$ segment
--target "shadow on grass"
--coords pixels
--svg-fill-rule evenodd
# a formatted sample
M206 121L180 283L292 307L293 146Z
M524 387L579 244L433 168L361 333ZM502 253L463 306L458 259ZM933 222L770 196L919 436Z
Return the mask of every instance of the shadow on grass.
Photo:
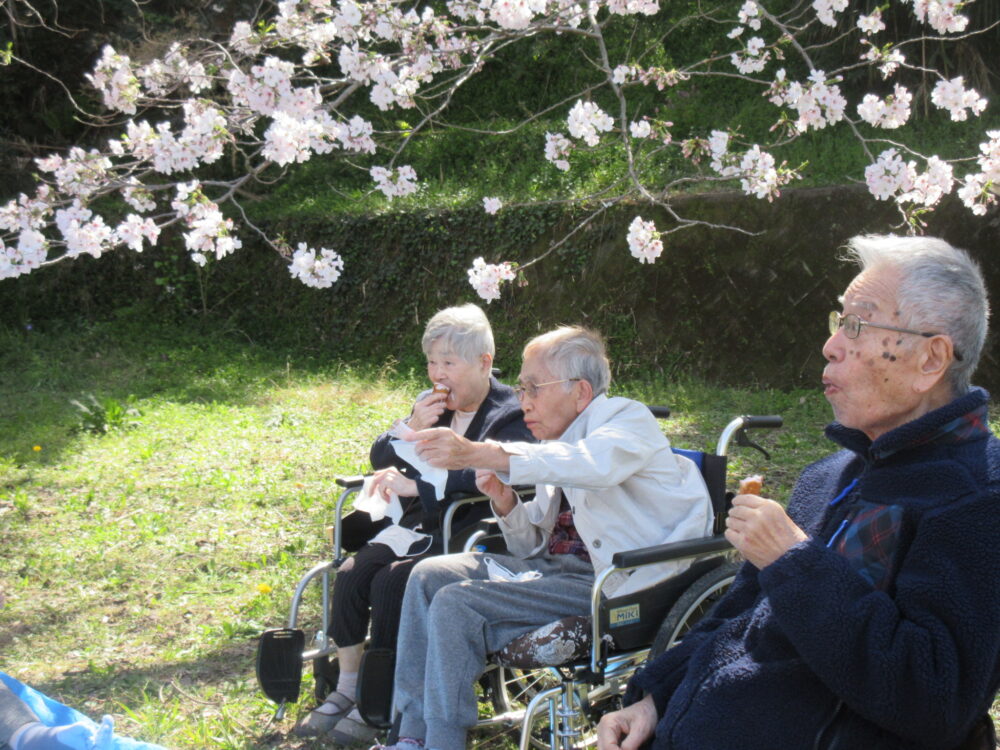
M266 389L331 372L344 364L315 351L258 346L238 336L181 327L168 323L150 327L147 322L115 321L52 330L0 328L0 484L10 487L17 477L5 475L3 459L12 460L21 471L59 460L74 439L73 430L80 422L80 411L71 402L92 394L99 400L110 398L124 405L131 396L139 402L153 399L181 404L214 404L232 406L253 404ZM364 375L369 369L374 379L381 370L370 365L348 363ZM415 354L419 354L419 342L414 342Z

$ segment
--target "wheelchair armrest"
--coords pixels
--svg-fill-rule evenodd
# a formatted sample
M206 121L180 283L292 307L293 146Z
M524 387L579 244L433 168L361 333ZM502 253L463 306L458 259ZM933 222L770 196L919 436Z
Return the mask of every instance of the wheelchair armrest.
M459 492L448 494L448 499L449 503L445 510L441 524L443 545L444 545L443 551L446 555L451 551L449 547L449 543L453 535L452 527L455 515L461 507L474 503L489 502L489 498L484 495L474 495L469 493Z
M345 489L360 489L363 483L365 477L361 475L355 475L357 476L337 477L335 479L336 484Z
M453 535L452 527L455 515L462 506L482 502L489 502L490 498L481 494L474 494L463 492L448 493L447 499L449 503L445 510L441 523L442 535L445 555L450 552L449 541ZM514 490L523 500L534 493L534 486L514 486Z
M732 544L721 534L715 536L669 543L616 553L612 558L612 566L618 569L629 569L657 563L681 559L719 552L729 549Z
M656 419L668 419L671 415L671 411L669 407L660 405L653 405L647 404L646 406Z
M342 522L344 507L348 498L361 490L363 483L363 477L339 477L335 480L338 485L344 488L338 498L334 511L333 544L334 560L339 563L344 557L344 551L342 545Z
M590 668L591 675L603 675L602 635L600 621L600 611L602 592L605 581L614 573L621 571L658 563L701 556L725 551L732 546L723 534L715 536L669 543L616 553L612 557L612 565L599 572L592 587L591 611L592 621L592 634Z

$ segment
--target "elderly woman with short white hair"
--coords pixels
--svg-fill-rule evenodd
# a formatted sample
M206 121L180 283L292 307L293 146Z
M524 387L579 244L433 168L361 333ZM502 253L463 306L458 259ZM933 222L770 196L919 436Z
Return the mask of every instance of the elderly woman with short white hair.
M326 736L344 745L367 744L374 738L375 730L365 723L355 707L359 669L376 669L391 681L392 662L383 658L377 667L362 663L365 640L370 628L369 653L394 651L405 584L416 561L441 551L438 520L452 493L477 493L473 470L449 471L443 494L422 478L419 472L395 454L389 433L382 434L372 446L371 463L376 470L371 490L388 500L391 492L400 498L404 514L394 528L387 518L375 524L357 510L352 516L351 536L371 537L338 571L333 591L330 634L338 649L340 674L336 690L294 729L298 736ZM491 375L495 349L491 327L483 311L473 303L441 310L427 324L422 341L431 388L419 395L406 422L414 430L443 426L474 440L521 441L533 439L525 424L519 402L512 388L500 383ZM459 508L454 529L459 530L491 514L487 503Z

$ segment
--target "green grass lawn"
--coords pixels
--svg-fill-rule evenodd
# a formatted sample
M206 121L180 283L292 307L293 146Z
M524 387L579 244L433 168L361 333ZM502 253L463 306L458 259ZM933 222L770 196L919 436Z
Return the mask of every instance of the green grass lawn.
M407 409L424 382L422 372L386 366L351 367L308 355L269 350L221 337L121 322L48 332L0 330L0 593L0 669L91 715L113 714L120 732L175 748L304 748L312 744L284 737L297 715L308 708L311 690L306 676L302 700L282 723L271 723L274 707L259 693L254 676L255 636L266 627L282 626L297 577L329 553L323 536L336 498L335 476L365 471L370 441ZM786 428L760 437L773 456L771 462L744 448L735 455L733 475L762 471L770 495L785 500L800 468L830 450L820 432L830 413L820 392L719 389L690 379L670 383L660 378L617 383L615 393L671 406L675 416L662 424L676 446L711 449L718 431L733 414L782 413ZM106 421L85 414L70 402L88 403L87 393L108 407ZM108 423L107 432L85 430Z

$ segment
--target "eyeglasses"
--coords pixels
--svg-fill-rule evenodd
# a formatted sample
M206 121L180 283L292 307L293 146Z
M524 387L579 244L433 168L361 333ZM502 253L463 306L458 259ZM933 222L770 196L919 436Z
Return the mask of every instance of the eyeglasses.
M539 389L550 385L568 382L578 382L583 378L569 378L538 384L519 385L512 387L519 401L523 401L526 396L532 399L537 397Z
M845 336L849 339L855 339L859 336L863 326L887 330L930 338L939 334L874 323L861 319L857 314L847 314L843 315L833 310L828 317L829 330L831 335L836 334L839 329L843 328ZM956 348L953 353L956 360L960 361L963 359Z

